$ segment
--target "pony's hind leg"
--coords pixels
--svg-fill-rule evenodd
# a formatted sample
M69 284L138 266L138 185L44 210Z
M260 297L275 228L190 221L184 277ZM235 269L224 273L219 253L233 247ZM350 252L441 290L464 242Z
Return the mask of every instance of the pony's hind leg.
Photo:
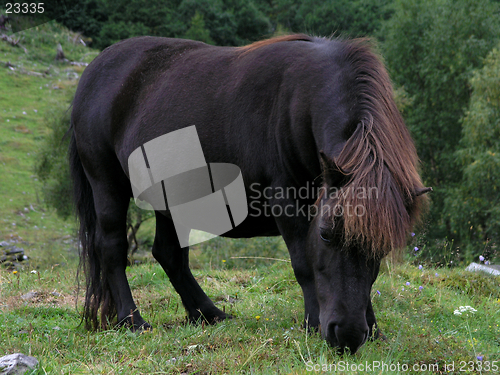
M96 245L96 251L100 265L100 275L95 276L100 278L101 290L97 290L95 296L101 303L101 326L107 327L116 312L118 325L127 325L134 331L139 328L148 330L151 326L141 317L134 301L125 273L127 262L128 243L126 233L126 215L130 199L128 195L115 190L109 191L107 187L103 189L98 188L105 185L101 184L93 188L97 220L95 241Z
M203 291L192 274L189 267L189 247L181 248L177 236L174 225L171 219L156 211L156 233L153 248L153 255L160 264L168 276L175 289L180 296L183 304L188 314L189 320L194 323L203 320L211 324L221 321L229 317L224 312L217 308L209 298ZM188 231L185 235L189 235Z

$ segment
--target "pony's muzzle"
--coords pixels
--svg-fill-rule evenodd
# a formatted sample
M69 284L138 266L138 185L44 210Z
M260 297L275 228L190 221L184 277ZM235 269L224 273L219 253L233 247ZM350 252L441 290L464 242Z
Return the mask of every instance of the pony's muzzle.
M365 319L363 322L339 323L333 321L328 324L326 335L326 339L332 347L338 347L343 354L346 348L350 349L350 354L354 354L367 340L369 335L369 328Z

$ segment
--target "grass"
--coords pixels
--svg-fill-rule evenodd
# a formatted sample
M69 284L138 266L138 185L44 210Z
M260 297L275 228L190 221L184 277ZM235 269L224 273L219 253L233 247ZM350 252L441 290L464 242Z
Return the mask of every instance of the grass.
M155 328L152 332L136 335L124 329L88 333L80 324L82 291L78 295L76 277L77 261L74 221L64 221L45 205L40 196L41 187L33 172L40 142L48 132L47 119L54 115L53 108L67 101L78 81L70 79L74 73L80 75L83 68L53 61L57 43L61 43L68 59L89 62L97 53L77 43L78 36L50 22L34 30L24 30L22 43L29 53L0 41L0 62L10 61L17 69L0 68L0 225L0 240L16 241L29 257L29 263L14 272L0 267L0 355L22 352L37 357L41 366L33 373L96 374L295 374L324 372L353 373L495 373L492 363L500 360L500 289L499 278L447 268L434 269L426 264L419 270L419 258L412 255L412 260L396 265L386 261L373 288L372 299L379 324L388 340L366 343L355 356L340 357L316 334L308 335L301 327L303 316L303 300L289 263L264 259L231 259L233 255L271 257L288 260L282 240L277 239L251 240L229 240L217 238L192 249L193 273L209 296L235 319L212 326L186 324L185 313L179 298L161 268L146 255L142 264L129 267L127 271L134 296L143 315ZM154 219L142 225L140 237L151 244ZM475 313L455 315L454 310L469 305L476 309ZM372 364L368 372L355 367L361 364ZM28 71L49 72L40 76L27 75ZM37 292L32 298L23 298L28 292Z
M59 266L37 272L27 269L14 273L1 269L0 274L1 298L0 345L5 353L21 352L35 356L41 361L38 373L119 373L142 374L146 373L249 374L304 374L310 366L374 363L383 361L388 366L439 366L432 373L442 373L445 365L473 362L476 369L478 364L499 361L500 307L498 280L486 275L468 273L454 269L420 269L404 265L386 264L373 289L372 298L379 324L388 340L366 343L355 356L339 357L317 334L307 335L302 328L303 303L300 289L288 264L276 263L253 269L202 269L194 271L195 276L210 297L235 319L212 326L186 324L184 308L161 268L154 262L131 267L127 271L134 296L144 317L154 326L154 331L142 334L134 334L124 329L90 333L81 328L79 310L75 308L76 293L75 268ZM454 310L469 305L476 309L475 313L455 315ZM38 292L34 298L25 301L22 296L31 291ZM467 371L461 373L480 373L480 371Z
M67 102L77 83L73 78L76 73L79 77L84 68L54 61L58 42L62 45L68 60L88 62L99 53L89 49L78 43L78 36L52 22L17 34L21 38L21 42L28 52L4 42L0 42L0 150L0 240L15 240L35 262L42 266L65 262L64 258L74 256L71 252L63 251L61 256L57 247L52 246L55 241L61 248L70 249L70 245L62 243L74 234L74 224L63 221L44 205L40 197L41 188L33 169L36 160L39 144L48 131L46 124L54 114L53 108ZM14 70L3 66L7 62L11 63ZM29 75L29 72L44 73L40 76ZM48 253L43 251L47 247ZM49 249L46 244L51 244Z

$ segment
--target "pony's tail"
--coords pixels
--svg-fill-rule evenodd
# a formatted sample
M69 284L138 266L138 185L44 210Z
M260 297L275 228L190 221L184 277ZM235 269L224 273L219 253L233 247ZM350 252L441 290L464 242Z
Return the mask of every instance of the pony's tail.
M426 192L419 175L419 161L413 141L396 106L389 77L381 61L371 50L366 41L358 40L345 43L345 61L354 71L348 84L355 88L356 96L355 113L357 126L347 141L341 153L335 160L338 169L347 176L347 182L337 199L337 206L343 208L343 234L347 243L356 243L371 251L374 256L383 256L392 250L403 248L427 198L421 194Z
M86 288L83 315L82 320L85 324L85 328L89 330L96 330L100 328L107 328L108 323L116 313L108 287L102 271L96 248L96 213L94 203L93 192L82 165L76 144L75 133L74 135L73 124L70 129L71 135L69 150L69 159L71 176L73 181L73 197L77 215L80 225L79 231L80 249L80 261L78 269L77 280L82 270L85 276ZM99 323L98 314L101 307L101 326Z

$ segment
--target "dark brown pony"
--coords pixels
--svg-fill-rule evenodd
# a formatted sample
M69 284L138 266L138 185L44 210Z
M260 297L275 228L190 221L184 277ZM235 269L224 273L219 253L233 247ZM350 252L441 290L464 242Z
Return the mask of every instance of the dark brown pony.
M381 258L390 251L403 246L425 200L421 193L426 192L418 173L418 160L412 140L394 103L391 85L383 65L364 40L332 40L301 35L288 35L237 48L209 46L199 42L176 39L141 37L120 42L104 50L87 68L81 78L73 104L70 158L77 212L80 220L81 260L87 278L84 318L88 328L107 327L111 324L128 324L134 329L150 327L137 310L125 274L127 258L126 215L132 191L127 160L132 152L147 142L174 131L195 125L207 163L231 163L240 167L246 191L249 214L242 223L224 235L231 238L282 235L289 251L294 271L304 295L306 324L313 328L321 327L321 333L332 345L355 352L369 337L376 337L376 322L370 299L371 287L377 276ZM156 232L153 253L179 294L191 321L205 320L213 324L227 317L203 292L189 270L188 247L181 248L169 208L156 212ZM319 175L323 182L316 187Z

